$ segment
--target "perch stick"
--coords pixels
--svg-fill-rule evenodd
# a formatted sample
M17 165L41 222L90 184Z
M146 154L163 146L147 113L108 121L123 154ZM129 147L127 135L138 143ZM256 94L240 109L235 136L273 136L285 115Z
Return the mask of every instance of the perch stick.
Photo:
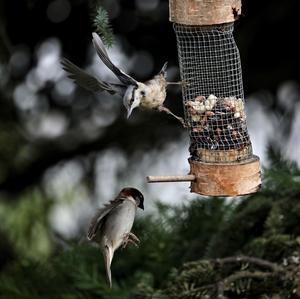
M195 180L196 179L195 175L182 175L180 176L147 176L147 178L146 178L148 183L152 183L167 182L190 182Z

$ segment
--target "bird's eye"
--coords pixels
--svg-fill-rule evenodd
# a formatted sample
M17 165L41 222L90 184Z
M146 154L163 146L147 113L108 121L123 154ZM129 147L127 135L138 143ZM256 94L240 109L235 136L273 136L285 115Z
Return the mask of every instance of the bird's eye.
M143 96L145 96L145 91L140 91L140 94Z

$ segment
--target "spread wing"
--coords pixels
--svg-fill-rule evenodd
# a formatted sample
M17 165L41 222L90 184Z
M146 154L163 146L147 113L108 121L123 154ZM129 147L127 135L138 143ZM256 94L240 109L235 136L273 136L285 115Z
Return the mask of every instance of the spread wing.
M63 69L68 73L68 77L71 79L80 86L90 91L95 92L100 92L104 91L108 92L111 94L119 93L117 94L123 95L126 89L125 85L110 83L105 82L97 79L78 67L70 61L68 59L64 58L61 62Z
M103 208L99 209L96 214L92 219L89 227L87 235L87 239L91 241L92 240L95 238L96 234L101 228L106 216L115 208L122 203L123 203L124 199L125 198L118 197L117 198L111 201L107 204L105 204Z
M102 61L118 78L122 83L128 86L128 85L132 85L137 86L137 81L127 74L121 70L113 64L109 57L102 41L98 34L94 33L92 34L93 38L93 44L99 57L100 57Z

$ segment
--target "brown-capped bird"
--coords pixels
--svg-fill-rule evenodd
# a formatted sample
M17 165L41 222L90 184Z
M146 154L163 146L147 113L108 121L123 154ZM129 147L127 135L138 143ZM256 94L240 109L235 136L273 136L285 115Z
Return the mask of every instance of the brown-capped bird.
M128 187L121 190L117 197L106 205L96 213L91 222L87 235L87 239L95 242L99 244L103 254L107 278L110 287L112 287L111 264L115 252L122 244L124 248L129 242L137 246L140 241L131 231L134 221L137 208L144 209L144 198L142 193L134 188Z
M129 118L133 110L137 107L144 110L155 110L165 112L173 116L185 126L183 119L177 116L164 106L164 102L166 98L166 87L170 84L180 84L183 82L166 82L166 75L167 61L163 66L160 72L153 78L143 83L137 81L117 67L113 64L108 55L101 38L95 33L93 33L93 44L99 57L106 66L114 73L121 83L120 84L105 82L94 77L75 65L67 59L63 59L62 62L63 69L69 74L69 78L73 79L78 85L90 91L95 92L105 91L111 94L117 94L123 97L123 103L127 110L127 118Z

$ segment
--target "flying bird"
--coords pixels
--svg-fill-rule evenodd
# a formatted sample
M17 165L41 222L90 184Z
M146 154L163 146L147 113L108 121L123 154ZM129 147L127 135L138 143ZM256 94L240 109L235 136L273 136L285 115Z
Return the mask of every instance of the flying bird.
M113 64L109 57L104 45L99 35L95 33L92 33L93 40L92 41L98 55L102 61L115 75L119 79L120 83L111 83L103 81L89 74L64 57L61 62L63 69L68 73L68 77L75 81L80 86L92 92L100 92L105 91L111 94L119 94L123 99L123 103L127 111L127 118L129 118L133 110L138 107L142 110L155 110L166 113L171 115L181 122L185 126L184 120L171 112L168 108L163 105L166 98L166 89L169 84L184 84L181 82L167 82L166 77L167 61L163 66L159 73L151 79L143 83L137 81Z
M123 189L122 189L116 198L97 211L90 224L87 235L87 240L96 242L99 246L103 254L107 278L110 288L112 287L111 264L115 252L121 245L125 248L129 242L137 246L140 241L138 237L134 235L131 231L134 221L137 208L140 208L144 210L144 198L142 193L134 188L128 187Z

